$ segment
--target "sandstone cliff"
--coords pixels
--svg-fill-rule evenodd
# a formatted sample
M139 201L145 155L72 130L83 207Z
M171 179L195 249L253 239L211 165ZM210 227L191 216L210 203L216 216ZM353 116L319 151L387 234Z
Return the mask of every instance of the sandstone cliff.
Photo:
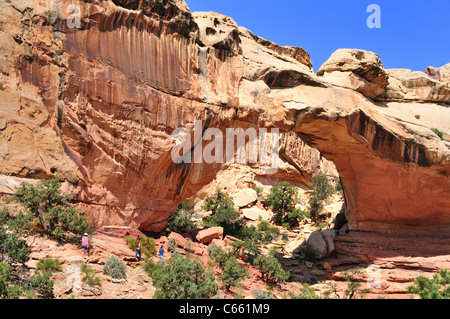
M303 182L307 182L321 164L322 158L334 162L344 190L346 214L351 229L392 231L445 232L450 228L450 178L450 149L431 129L440 129L447 141L450 127L448 67L426 69L426 73L403 70L385 70L377 54L358 50L339 50L314 74L308 52L300 48L278 46L237 25L231 18L215 13L192 13L183 1L92 0L80 2L80 26L71 28L67 23L71 17L68 0L26 1L1 2L0 35L1 59L0 76L0 173L20 178L48 178L56 174L76 187L77 199L95 225L125 225L141 229L158 231L164 228L166 219L180 201L193 195L212 180L221 167L221 163L173 163L170 153L175 143L170 134L177 128L183 127L193 132L195 120L202 120L203 130L212 126L224 132L229 127L278 128L283 135L281 156ZM208 146L207 141L192 140L191 149ZM314 169L307 169L311 162L301 163L308 157L315 158ZM300 147L301 142L313 148Z

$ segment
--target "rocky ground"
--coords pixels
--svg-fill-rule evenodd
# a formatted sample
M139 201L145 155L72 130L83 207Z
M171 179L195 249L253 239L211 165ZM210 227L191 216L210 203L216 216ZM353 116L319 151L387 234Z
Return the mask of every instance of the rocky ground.
M279 249L278 257L284 269L292 273L289 282L271 287L261 280L261 273L243 260L239 261L249 269L250 278L244 282L241 288L235 288L230 292L220 289L219 298L254 298L253 289L270 290L277 299L287 297L289 292L299 293L303 283L307 283L319 294L329 293L329 298L344 298L348 284L344 272L359 266L363 270L353 279L361 284L360 289L369 289L364 298L399 299L414 297L406 292L406 287L412 284L417 276L431 276L441 268L450 268L450 256L446 250L450 244L449 240L428 237L416 238L400 237L396 235L356 232L345 232L345 225L339 232L330 230L342 204L342 197L337 192L328 201L324 211L327 216L327 227L321 229L309 220L305 220L298 228L290 230L279 228L287 233L287 239L279 238L263 248L264 253L273 248ZM54 241L36 236L29 239L32 251L30 261L26 264L33 269L39 260L45 258L58 258L62 263L62 271L53 274L55 298L98 299L151 299L155 290L151 279L133 256L134 252L127 246L124 237L144 234L127 227L103 227L95 232L91 240L93 247L89 256L82 253L80 248L71 244L59 244ZM159 234L145 234L154 237L158 248L162 244L166 250L166 258L170 257L167 246L168 238L175 237L181 254L186 254L185 247L188 240L192 241L193 257L198 256L207 266L209 259L207 249L209 244L228 246L233 239L211 228L201 232L180 234L172 233L166 237ZM246 183L229 190L229 194L249 225L256 225L261 220L270 219L271 212L264 207ZM112 254L126 262L127 280L116 280L103 273L103 265ZM102 287L90 287L82 282L79 266L83 263L94 269L102 284ZM315 245L319 251L323 249L324 258L314 261L308 261L302 258L298 248L305 241ZM304 205L307 198L307 191L302 191L297 205ZM214 274L219 275L221 271L213 267ZM197 207L201 207L202 200L197 198ZM327 233L333 233L331 241L326 237ZM353 298L362 298L357 293Z

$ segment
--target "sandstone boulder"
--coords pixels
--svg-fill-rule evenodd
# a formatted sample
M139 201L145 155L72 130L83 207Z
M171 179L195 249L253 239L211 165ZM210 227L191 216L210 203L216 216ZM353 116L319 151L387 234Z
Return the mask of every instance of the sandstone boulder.
M320 232L321 231L313 231L309 236L306 242L316 253L316 258L318 259L322 259L326 257L327 255L327 245L325 241Z
M258 196L256 191L250 188L246 188L248 189L244 189L240 190L233 195L233 201L235 205L236 206L240 208L245 207L253 203L257 200Z
M272 216L273 214L270 212L263 209L260 209L256 207L251 207L253 208L247 208L242 210L243 214L245 218L254 221L262 220L265 221L269 220Z
M379 57L376 53L372 52L354 49L339 49L333 53L330 57L318 70L317 75L321 76L330 83L352 89L359 92L368 97L374 98L383 93L385 88L388 84L389 77L385 71Z
M196 236L196 239L200 242L207 244L209 244L212 240L216 238L221 239L223 238L223 228L221 227L212 227L201 230L198 233Z
M181 234L175 232L171 232L168 237L168 239L174 238L178 246L185 248L187 241L186 237L185 239Z
M336 236L335 230L326 229L324 230L320 230L312 232L307 239L306 243L310 245L312 249L313 249L317 252L316 259L322 259L329 256L333 253L335 249L334 240Z
M211 244L216 246L224 248L226 246L224 240L217 238L215 238L211 240Z
M329 256L335 251L335 247L334 240L336 236L336 231L332 229L325 229L320 232L326 244L327 248L327 256Z
M235 242L240 241L239 239L233 236L227 235L226 235L224 239L224 242L226 246L230 246L231 244Z

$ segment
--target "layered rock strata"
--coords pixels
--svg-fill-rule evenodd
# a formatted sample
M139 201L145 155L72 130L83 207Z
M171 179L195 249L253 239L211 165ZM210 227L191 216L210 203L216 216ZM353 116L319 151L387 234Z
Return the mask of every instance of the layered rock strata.
M351 229L368 230L446 233L450 226L450 199L447 195L450 188L450 152L445 143L430 129L439 128L447 138L449 130L449 86L443 71L432 75L385 70L376 54L359 50L340 50L314 74L308 53L301 48L283 47L258 37L235 23L231 18L216 13L191 13L183 1L141 0L87 1L78 3L78 11L73 11L69 0L1 2L0 38L2 50L0 76L0 173L26 178L47 178L57 175L76 186L79 202L96 225L125 225L145 230L162 230L169 215L183 199L191 196L212 180L223 163L175 163L170 154L176 142L170 134L181 127L193 133L196 120L201 120L202 132L209 128L216 128L224 134L228 127L277 128L292 140L284 142L281 154L286 162L304 175L307 182L318 166L306 174L298 144L304 143L320 151L318 161L324 157L336 166L344 190L346 214ZM435 127L432 118L418 119L410 113L415 104L430 108L442 125ZM198 149L204 150L211 142L191 133L190 156ZM79 11L80 27L71 27L70 22Z

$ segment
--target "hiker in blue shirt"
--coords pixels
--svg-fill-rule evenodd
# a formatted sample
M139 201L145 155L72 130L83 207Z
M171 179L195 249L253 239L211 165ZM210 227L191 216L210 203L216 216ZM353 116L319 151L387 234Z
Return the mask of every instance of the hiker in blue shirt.
M161 260L162 263L164 259L164 251L165 251L162 245L161 244L159 251L158 250L160 260Z

